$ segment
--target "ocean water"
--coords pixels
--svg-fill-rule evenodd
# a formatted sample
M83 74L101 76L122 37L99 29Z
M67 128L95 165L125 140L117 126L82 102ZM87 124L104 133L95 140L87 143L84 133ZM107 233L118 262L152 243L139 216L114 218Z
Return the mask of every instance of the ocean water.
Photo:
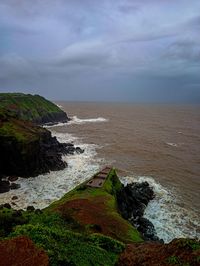
M53 172L33 178L25 179L20 178L17 182L21 184L21 188L15 191L11 191L0 195L0 204L4 202L10 202L14 208L26 208L29 204L39 208L46 207L53 201L58 199L81 182L88 179L97 171L106 165L111 165L117 168L120 179L124 183L148 181L154 190L156 197L148 206L145 212L145 216L152 221L159 237L168 242L177 237L191 237L200 238L200 106L190 105L181 106L173 105L143 105L127 104L58 102L60 106L72 119L69 123L48 127L60 142L72 142L85 150L84 154L62 157L68 162L68 167L62 171ZM11 200L14 195L19 196L16 201Z

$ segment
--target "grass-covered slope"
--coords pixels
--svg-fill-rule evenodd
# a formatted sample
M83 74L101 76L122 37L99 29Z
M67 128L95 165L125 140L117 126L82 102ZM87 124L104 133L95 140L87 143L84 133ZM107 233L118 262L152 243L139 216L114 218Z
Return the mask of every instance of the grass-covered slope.
M50 265L75 265L79 266L94 265L115 265L120 255L125 250L125 243L135 243L143 241L136 229L131 226L128 222L121 217L117 210L115 195L116 191L120 188L121 185L113 169L109 175L107 180L102 188L88 188L83 184L64 196L64 197L47 208L41 213L37 211L33 212L18 212L11 209L5 209L0 210L0 221L1 229L0 233L2 238L9 236L9 238L24 236L28 237L34 242L37 247L42 248L47 252L50 261Z
M15 251L19 250L22 244L17 244L20 238L22 243L31 239L36 247L35 252L42 252L41 261L36 265L48 265L44 263L46 253L49 258L50 265L57 266L62 265L85 266L109 266L113 265L127 266L138 265L142 266L151 265L161 265L166 266L175 265L198 266L200 261L200 242L186 239L178 240L166 245L160 243L150 242L144 242L136 229L120 216L117 209L116 194L121 188L121 184L114 170L112 170L109 174L102 188L91 188L83 184L79 186L59 200L50 205L49 207L41 211L37 210L33 211L16 211L11 209L1 208L0 214L0 247L7 245L7 250L16 242ZM17 262L17 252L13 252ZM10 256L5 254L3 258L6 262L6 256ZM27 256L27 252L23 252L24 256Z
M4 109L8 110L15 115L20 119L35 122L39 124L59 122L67 122L69 119L66 114L66 113L61 110L58 106L42 97L38 95L25 94L21 93L0 93L0 108L4 108Z
M134 242L138 242L143 241L140 235L136 229L128 222L122 218L118 211L117 205L116 196L117 191L121 189L121 184L116 174L115 170L111 170L102 188L96 188L88 187L85 183L76 188L67 194L60 200L52 204L49 208L52 211L61 214L64 220L68 221L74 229L79 230L90 233L100 233L111 237L125 243Z

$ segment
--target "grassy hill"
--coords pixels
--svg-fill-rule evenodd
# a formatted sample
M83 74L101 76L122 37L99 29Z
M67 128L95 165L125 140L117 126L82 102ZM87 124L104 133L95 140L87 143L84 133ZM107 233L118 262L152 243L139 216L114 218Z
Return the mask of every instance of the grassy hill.
M39 95L35 95L19 93L0 93L0 108L2 108L17 116L20 119L34 122L38 124L52 123L61 122L67 122L69 119L64 111L61 110L58 106L44 98Z

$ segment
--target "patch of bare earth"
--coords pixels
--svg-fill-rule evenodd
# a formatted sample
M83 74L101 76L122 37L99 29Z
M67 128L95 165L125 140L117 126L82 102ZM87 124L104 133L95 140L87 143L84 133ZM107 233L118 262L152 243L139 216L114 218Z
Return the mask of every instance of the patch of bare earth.
M32 241L28 238L24 236L20 236L12 239L0 241L0 266L45 266L49 265L49 260L47 255L44 250L37 248Z
M149 242L138 244L131 244L127 245L125 251L121 254L117 265L120 266L167 266L172 265L193 266L200 266L200 248L196 249L194 244L193 248L189 245L187 245L187 239L176 239L168 244L164 244Z

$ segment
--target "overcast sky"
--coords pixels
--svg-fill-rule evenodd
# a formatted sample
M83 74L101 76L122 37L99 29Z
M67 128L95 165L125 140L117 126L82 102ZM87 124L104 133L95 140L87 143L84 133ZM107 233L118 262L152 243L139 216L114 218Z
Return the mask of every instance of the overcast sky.
M33 0L0 0L0 92L11 91L21 91L27 93L38 93L51 99L62 100L76 100L154 102L200 102L200 0Z

